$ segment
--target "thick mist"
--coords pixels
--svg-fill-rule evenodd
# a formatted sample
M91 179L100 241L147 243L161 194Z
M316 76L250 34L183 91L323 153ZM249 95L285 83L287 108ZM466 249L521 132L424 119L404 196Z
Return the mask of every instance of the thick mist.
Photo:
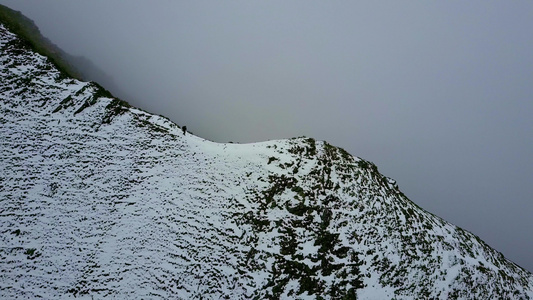
M416 2L412 1L378 2L264 1L106 1L40 1L0 0L1 4L20 11L34 21L45 36L69 53L86 57L111 77L116 85L111 91L132 104L153 113L164 115L202 137L221 142L250 142L304 135L327 141L353 154L375 162L382 173L395 179L404 193L423 208L474 233L519 265L533 271L533 135L533 2L462 1Z

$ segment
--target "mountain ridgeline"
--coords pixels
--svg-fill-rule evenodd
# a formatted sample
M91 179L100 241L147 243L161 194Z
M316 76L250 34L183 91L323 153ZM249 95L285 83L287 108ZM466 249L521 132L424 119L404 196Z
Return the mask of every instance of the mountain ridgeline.
M18 11L13 10L0 4L0 20L10 31L21 37L20 42L24 43L34 51L49 58L52 63L62 72L63 76L65 76L85 81L97 81L104 86L125 95L116 85L112 77L107 74L99 68L91 61L85 57L72 55L64 51L48 39L42 35L39 29L32 20L28 18Z
M38 53L28 37L19 33L2 17L0 28L0 234L0 298L71 298L240 299L531 299L533 295L533 275L505 258L474 235L451 224L417 206L400 191L394 180L381 175L375 165L325 142L306 137L249 144L219 144L188 134L184 135L180 127L167 119L135 108L120 100L95 83L81 81L62 71L53 58Z

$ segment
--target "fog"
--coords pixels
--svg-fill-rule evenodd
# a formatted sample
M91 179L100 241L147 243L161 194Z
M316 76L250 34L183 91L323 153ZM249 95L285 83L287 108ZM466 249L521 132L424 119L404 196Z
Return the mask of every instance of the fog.
M533 272L533 81L533 1L391 1L387 2L317 1L104 1L56 0L42 1L0 0L1 4L20 11L35 21L43 34L67 52L86 57L114 79L116 86L111 91L136 106L167 117L202 137L219 142L252 142L306 135L342 147L352 154L374 162L382 173L395 179L404 193L423 208L477 235L508 258Z

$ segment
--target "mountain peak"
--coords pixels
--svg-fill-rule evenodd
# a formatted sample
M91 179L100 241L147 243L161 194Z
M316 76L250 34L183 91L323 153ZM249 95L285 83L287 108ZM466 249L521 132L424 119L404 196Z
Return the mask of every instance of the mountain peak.
M183 132L179 126L165 118L142 111L114 97L97 84L73 79L61 73L49 59L24 46L20 37L0 24L0 110L0 155L2 207L0 217L2 231L0 295L4 297L51 298L77 296L132 298L245 298L412 299L417 298L484 299L492 298L525 299L533 297L533 275L505 258L474 235L423 210L405 196L393 180L380 174L375 165L324 142L305 137L249 144L220 144Z

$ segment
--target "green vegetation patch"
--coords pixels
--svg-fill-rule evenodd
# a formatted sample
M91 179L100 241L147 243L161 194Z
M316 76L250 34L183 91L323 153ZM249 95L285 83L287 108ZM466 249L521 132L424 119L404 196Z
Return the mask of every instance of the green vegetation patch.
M13 10L0 4L0 23L4 24L8 29L19 37L20 46L26 47L33 50L38 53L49 58L50 60L65 77L71 77L81 79L81 74L72 65L68 63L64 57L64 52L46 38L42 36L38 28L32 20L24 16L21 12Z

